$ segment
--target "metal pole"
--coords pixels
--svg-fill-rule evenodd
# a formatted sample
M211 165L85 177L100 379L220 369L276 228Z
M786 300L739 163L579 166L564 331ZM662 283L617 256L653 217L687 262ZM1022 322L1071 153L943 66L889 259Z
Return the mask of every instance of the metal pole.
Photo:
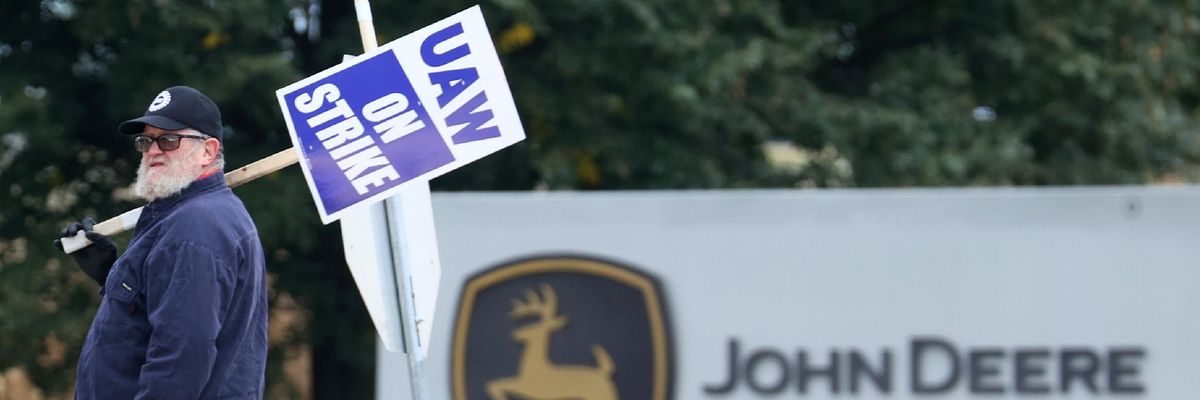
M425 377L424 358L420 351L419 334L417 329L416 310L412 280L412 274L406 236L417 232L408 232L407 225L402 212L404 206L398 197L408 201L431 201L428 184L421 182L413 182L408 189L384 201L387 229L401 314L400 323L408 366L412 399L417 400L430 400ZM355 0L354 2L365 54L378 48L370 7L369 0Z
M414 221L406 221L402 207L417 207L413 202L422 201L431 202L428 183L414 183L411 188L406 189L396 196L385 200L384 205L387 216L388 234L394 266L397 294L402 315L400 322L408 367L413 400L426 400L430 398L426 383L424 362L425 356L421 348L414 294L412 263L414 259L411 247L405 245L412 242L406 236L414 234L424 234L420 232L411 232L408 228L412 226Z

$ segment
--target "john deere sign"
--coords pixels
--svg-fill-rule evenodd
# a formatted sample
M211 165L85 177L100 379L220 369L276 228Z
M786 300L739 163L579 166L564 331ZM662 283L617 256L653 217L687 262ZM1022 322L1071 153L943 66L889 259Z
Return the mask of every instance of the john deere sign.
M456 316L436 323L428 364L429 384L436 398L457 399L1037 399L1190 399L1200 392L1200 245L1200 188L1084 188L923 190L444 194L435 196L445 286L439 303ZM403 398L403 356L383 353L380 360L380 397Z

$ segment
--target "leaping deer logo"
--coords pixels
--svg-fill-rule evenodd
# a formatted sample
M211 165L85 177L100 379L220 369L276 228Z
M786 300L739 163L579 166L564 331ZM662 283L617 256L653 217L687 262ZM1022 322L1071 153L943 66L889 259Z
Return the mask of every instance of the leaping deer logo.
M513 330L513 340L524 345L517 376L492 380L487 383L487 390L492 400L507 400L512 396L529 400L571 399L586 400L615 400L619 398L611 377L615 368L612 359L602 346L593 345L592 349L596 367L577 365L554 365L547 356L550 335L564 328L568 318L557 314L557 301L555 293L548 284L542 283L541 288L541 298L531 289L526 289L525 303L513 298L513 308L509 315L512 320L528 317L539 317L538 322Z

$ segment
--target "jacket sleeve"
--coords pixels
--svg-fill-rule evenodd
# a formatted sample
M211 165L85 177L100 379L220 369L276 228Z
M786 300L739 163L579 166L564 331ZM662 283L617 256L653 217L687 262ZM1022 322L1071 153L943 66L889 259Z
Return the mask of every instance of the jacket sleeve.
M151 331L139 380L137 399L193 399L198 397L210 378L216 355L216 340L222 324L222 312L226 307L232 288L232 280L217 255L202 244L194 242L180 242L154 251L147 261L145 291L147 313Z

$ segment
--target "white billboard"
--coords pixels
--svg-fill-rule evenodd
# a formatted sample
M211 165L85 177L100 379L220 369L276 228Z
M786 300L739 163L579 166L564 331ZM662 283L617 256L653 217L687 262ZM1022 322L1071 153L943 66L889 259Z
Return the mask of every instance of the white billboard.
M433 399L553 398L694 399L862 399L1196 398L1200 389L1200 188L1110 188L552 193L486 193L434 194L443 268L440 309L426 366ZM404 355L379 351L378 398L408 398Z

